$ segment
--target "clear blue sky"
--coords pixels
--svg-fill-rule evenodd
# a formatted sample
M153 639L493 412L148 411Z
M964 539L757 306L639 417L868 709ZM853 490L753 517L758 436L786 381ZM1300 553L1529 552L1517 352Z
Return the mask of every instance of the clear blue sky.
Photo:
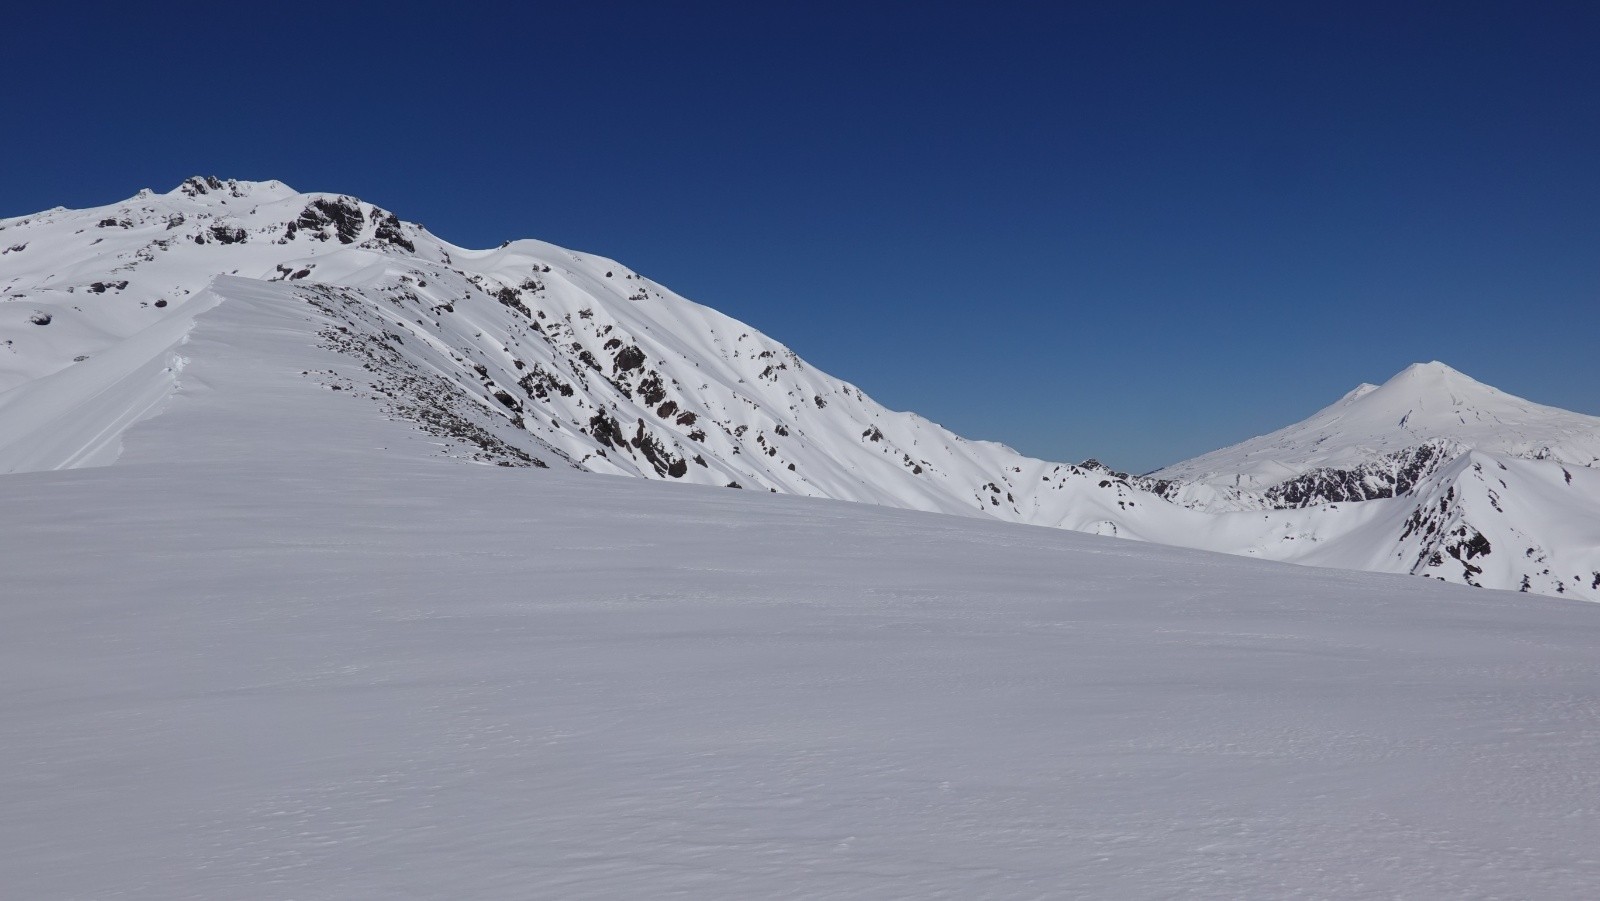
M627 4L329 4L65 4L8 10L1 40L0 216L106 203L201 172L356 194L469 247L529 236L616 258L688 296L748 321L892 407L914 409L968 436L1000 440L1034 455L1149 469L1298 420L1362 381L1380 381L1411 362L1439 359L1504 390L1586 413L1600 410L1600 3L1557 3Z

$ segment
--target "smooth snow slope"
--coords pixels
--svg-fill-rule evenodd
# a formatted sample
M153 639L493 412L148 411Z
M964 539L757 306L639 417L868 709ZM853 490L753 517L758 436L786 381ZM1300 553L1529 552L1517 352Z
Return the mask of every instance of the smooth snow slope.
M522 898L1591 897L1600 870L1600 610L1591 605L1382 576L1293 567L976 519L550 470L533 473L431 460L262 456L219 463L151 462L0 478L0 547L6 578L0 617L1 884L11 898Z

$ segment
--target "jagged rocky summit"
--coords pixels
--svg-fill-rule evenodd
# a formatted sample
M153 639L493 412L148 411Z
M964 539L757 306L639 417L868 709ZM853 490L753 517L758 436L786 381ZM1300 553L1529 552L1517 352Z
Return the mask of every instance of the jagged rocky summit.
M966 440L915 414L886 410L854 386L812 368L780 343L610 260L530 240L481 251L456 247L370 203L343 195L297 192L281 183L192 178L165 195L149 192L91 211L57 209L0 222L0 471L14 472L168 458L201 459L266 448L286 454L423 454L510 466L571 467L598 473L838 499L1065 528L1300 563L1423 575L1460 583L1600 599L1600 420L1511 397L1438 363L1418 364L1380 386L1365 385L1303 422L1140 478L1090 462L1074 465L1030 459L998 443Z

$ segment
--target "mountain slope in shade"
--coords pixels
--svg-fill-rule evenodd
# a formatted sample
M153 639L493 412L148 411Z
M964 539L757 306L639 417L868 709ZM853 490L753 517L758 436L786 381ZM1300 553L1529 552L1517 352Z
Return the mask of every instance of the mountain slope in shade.
M1422 445L1442 443L1451 458L1468 448L1510 457L1550 460L1572 466L1592 466L1600 461L1600 418L1537 404L1487 386L1439 362L1414 364L1379 386L1364 384L1301 423L1158 470L1152 477L1261 491L1317 469L1349 470Z
M147 192L122 203L86 211L57 210L0 222L0 473L124 463L231 460L266 453L289 459L446 456L513 467L545 467L818 497L1048 526L1293 562L1429 575L1465 584L1600 598L1600 552L1586 529L1600 505L1591 470L1562 460L1584 459L1594 420L1510 398L1436 364L1414 368L1381 388L1359 391L1290 432L1269 462L1295 477L1258 490L1236 487L1246 473L1166 480L1125 476L1094 463L1060 464L1025 457L1000 444L966 440L914 414L890 411L748 326L679 296L614 261L527 240L480 252L456 247L374 205L339 194L301 194L281 184L194 179L165 195ZM1544 460L1514 460L1499 488L1483 481L1499 471L1458 467L1474 429ZM1263 451L1218 460L1259 468L1270 458ZM1472 459L1498 466L1501 457L1481 448Z

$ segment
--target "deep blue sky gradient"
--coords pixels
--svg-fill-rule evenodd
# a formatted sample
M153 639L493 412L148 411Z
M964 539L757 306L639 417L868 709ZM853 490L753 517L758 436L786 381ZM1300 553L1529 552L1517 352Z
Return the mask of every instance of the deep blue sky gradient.
M8 12L1 40L0 216L108 203L200 172L359 195L468 247L528 236L615 258L682 293L752 323L892 407L914 409L968 436L1004 441L1032 455L1150 469L1299 420L1362 381L1380 381L1412 362L1440 359L1492 385L1543 402L1600 415L1600 3L1353 3L763 4L65 4Z

